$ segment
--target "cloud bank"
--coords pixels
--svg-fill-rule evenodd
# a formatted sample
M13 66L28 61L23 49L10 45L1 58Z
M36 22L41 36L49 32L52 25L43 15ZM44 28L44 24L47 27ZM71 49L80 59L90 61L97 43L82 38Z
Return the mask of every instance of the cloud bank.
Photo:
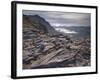
M47 21L53 26L90 26L91 23L90 22L91 18L90 20L91 14L89 13L80 13L66 12L61 12L47 11L42 11L28 10L23 10L23 14L26 15L38 15L42 17Z

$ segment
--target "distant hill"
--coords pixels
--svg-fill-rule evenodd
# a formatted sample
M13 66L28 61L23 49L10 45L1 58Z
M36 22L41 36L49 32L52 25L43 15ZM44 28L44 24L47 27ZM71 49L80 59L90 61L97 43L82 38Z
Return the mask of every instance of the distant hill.
M36 29L42 32L49 33L55 33L55 29L48 23L50 22L48 22L43 18L38 15L23 15L23 27L27 28L31 28Z

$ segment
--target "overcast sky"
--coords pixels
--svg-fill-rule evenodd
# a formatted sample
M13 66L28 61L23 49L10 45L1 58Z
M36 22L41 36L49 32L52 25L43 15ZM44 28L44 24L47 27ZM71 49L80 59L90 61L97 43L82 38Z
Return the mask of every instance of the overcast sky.
M91 21L90 16L91 16L90 13L80 13L66 12L62 12L48 11L41 11L27 10L23 10L23 14L26 15L38 15L42 17L47 21L53 26L90 26L90 19Z

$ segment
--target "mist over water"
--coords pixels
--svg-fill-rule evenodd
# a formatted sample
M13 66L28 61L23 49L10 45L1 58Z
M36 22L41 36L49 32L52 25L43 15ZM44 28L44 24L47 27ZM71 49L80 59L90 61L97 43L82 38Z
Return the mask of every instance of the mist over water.
M60 27L55 27L55 31L56 30L59 32L61 32L69 35L70 37L75 38L80 38L84 37L82 38L89 37L90 37L90 32L91 28L88 26L89 27L79 26L75 27L77 26L72 27L74 26L70 27L62 27L58 26Z
M77 32L73 30L71 30L64 28L55 28L57 31L70 34L77 34Z

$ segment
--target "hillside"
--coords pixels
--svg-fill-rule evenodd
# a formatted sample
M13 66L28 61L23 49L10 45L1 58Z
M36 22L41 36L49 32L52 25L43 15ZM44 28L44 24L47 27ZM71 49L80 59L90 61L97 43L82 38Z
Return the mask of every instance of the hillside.
M42 32L47 33L54 33L55 31L53 27L43 18L38 15L23 15L23 27L27 28L31 28L36 29Z

